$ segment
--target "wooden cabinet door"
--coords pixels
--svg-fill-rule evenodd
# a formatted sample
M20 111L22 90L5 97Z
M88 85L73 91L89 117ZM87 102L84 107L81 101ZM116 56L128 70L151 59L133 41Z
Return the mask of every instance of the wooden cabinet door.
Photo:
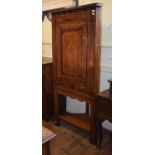
M56 29L55 40L56 50L55 50L57 73L57 83L60 85L81 91L86 91L87 87L87 61L89 44L88 41L89 30L90 20L90 15L87 11L86 13L78 14L70 14L63 16L59 16L55 18L55 27L56 25L55 31Z

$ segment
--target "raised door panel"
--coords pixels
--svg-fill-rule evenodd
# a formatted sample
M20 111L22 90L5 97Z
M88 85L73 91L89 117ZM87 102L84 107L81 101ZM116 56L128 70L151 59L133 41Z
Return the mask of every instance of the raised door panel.
M57 67L57 82L61 85L72 88L82 91L86 91L87 83L87 68L88 42L87 38L88 34L89 14L85 14L81 16L80 14L76 14L78 15L73 15L63 16L56 19L56 45Z

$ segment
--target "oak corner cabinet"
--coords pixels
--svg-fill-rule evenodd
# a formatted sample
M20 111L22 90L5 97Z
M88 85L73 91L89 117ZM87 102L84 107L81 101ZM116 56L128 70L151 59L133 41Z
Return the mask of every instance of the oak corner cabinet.
M62 120L72 124L90 133L90 142L96 144L96 104L94 100L94 96L96 96L99 91L100 56L100 52L101 48L100 46L101 24L100 13L102 4L92 4L76 7L56 10L52 12L52 37L53 59L53 78L54 100L54 108L55 124L59 125L59 121ZM85 101L89 106L90 111L85 114L67 114L65 107L66 102L65 97L67 96L77 99L81 101Z

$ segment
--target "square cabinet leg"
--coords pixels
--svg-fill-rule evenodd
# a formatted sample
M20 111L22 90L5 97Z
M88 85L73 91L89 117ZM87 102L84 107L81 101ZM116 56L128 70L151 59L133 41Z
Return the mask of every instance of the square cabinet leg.
M66 113L66 96L65 96L58 94L56 90L54 92L54 124L58 126L59 126L60 122L59 119L59 115L62 114Z
M58 90L54 89L54 124L58 126L59 126L59 117L58 119L59 113L59 101L57 91Z
M45 143L42 145L42 155L51 155L50 146L50 142L49 141Z
M102 124L103 120L98 119L97 122L97 143L96 147L99 149L101 149L102 139L102 135L103 137L102 132Z
M90 105L90 143L92 144L96 144L97 142L97 137L96 122L96 109L95 104L93 101Z

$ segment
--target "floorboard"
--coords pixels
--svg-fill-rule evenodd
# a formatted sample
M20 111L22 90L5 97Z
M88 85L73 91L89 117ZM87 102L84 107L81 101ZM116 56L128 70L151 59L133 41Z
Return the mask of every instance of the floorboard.
M88 133L85 132L67 123L63 122L61 124L59 127L54 125L52 122L47 122L43 121L43 125L50 129L55 133L56 133L56 137L53 139L52 140L50 145L51 147L51 155L112 155L112 133L109 131L105 129L103 129L103 138L102 147L100 150L96 149L96 146L89 143L89 137Z

